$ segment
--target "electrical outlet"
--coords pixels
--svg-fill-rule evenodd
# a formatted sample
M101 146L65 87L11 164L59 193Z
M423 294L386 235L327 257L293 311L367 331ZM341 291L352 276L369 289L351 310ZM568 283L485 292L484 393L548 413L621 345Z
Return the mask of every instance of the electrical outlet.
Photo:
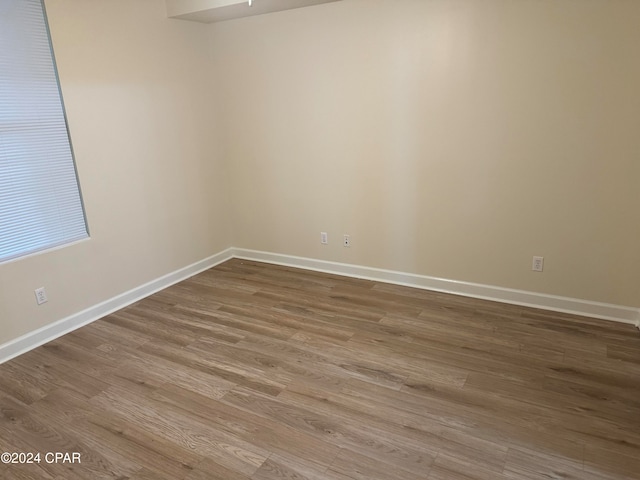
M46 303L48 300L45 288L44 287L40 287L34 291L36 298L37 304L40 305Z
M324 245L328 244L328 237L327 232L321 232L321 244L325 244Z
M536 256L534 256L533 259L532 265L532 269L533 271L542 272L543 270L544 261L544 257Z
M351 246L350 235L345 234L343 238L343 246L345 247L349 247Z

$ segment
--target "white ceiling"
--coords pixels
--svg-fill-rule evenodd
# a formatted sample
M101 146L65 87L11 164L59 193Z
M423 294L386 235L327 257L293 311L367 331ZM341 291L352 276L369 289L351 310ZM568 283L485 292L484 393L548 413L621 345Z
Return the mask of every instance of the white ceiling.
M332 2L341 0L252 0L252 6L249 6L249 0L166 0L167 12L168 17L205 23L211 23L243 17L263 14Z

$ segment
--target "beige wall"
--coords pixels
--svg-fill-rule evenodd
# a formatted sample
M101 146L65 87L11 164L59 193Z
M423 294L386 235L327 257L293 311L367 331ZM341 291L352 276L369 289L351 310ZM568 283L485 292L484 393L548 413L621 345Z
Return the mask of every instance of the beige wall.
M46 0L47 8L92 239L58 250L0 265L0 344L214 254L230 246L224 174L217 152L211 94L212 67L208 56L207 25L167 20L163 0ZM49 303L36 307L33 290L41 285L47 288Z
M337 261L630 306L640 307L640 134L640 55L640 2L633 0L353 0L211 25L167 20L163 0L46 0L92 239L69 247L0 265L0 344L110 298L232 246ZM37 308L32 290L45 285L50 302ZM530 272L532 255L545 256L545 273ZM329 231L330 246L319 245L319 231ZM352 248L341 247L342 233L352 234Z
M640 2L633 0L346 0L337 3L217 24L211 28L211 40L218 77L219 99L224 105L225 158L232 170L234 246L357 264L630 306L640 306L640 54ZM531 272L532 255L545 256L545 273ZM341 247L342 233L352 234L352 248ZM319 244L319 231L329 231L330 246Z

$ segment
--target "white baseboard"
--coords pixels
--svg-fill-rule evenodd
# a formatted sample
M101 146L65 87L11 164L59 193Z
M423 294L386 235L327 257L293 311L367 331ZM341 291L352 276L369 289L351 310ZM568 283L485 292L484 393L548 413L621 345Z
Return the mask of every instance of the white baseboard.
M163 276L61 320L48 325L10 341L0 346L0 364L129 305L150 295L230 259L235 258L257 261L371 280L511 304L580 315L632 324L640 328L640 309L629 307L492 286L432 277L389 270L251 250L235 248L230 248L212 256Z
M232 248L232 254L236 258L258 261L371 280L482 299L523 306L627 323L634 325L640 325L640 309L636 308L616 305L500 287L446 279L342 263L236 248Z
M28 351L127 306L150 295L199 273L232 258L232 249L228 249L183 268L177 270L112 298L75 314L26 334L0 346L0 363L5 362Z

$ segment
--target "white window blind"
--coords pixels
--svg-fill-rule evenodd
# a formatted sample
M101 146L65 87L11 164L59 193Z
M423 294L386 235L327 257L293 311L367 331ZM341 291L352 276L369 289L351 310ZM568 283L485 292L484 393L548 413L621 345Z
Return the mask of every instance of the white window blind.
M87 237L87 230L78 182L46 20L44 6L40 0L0 0L0 262L74 241Z

